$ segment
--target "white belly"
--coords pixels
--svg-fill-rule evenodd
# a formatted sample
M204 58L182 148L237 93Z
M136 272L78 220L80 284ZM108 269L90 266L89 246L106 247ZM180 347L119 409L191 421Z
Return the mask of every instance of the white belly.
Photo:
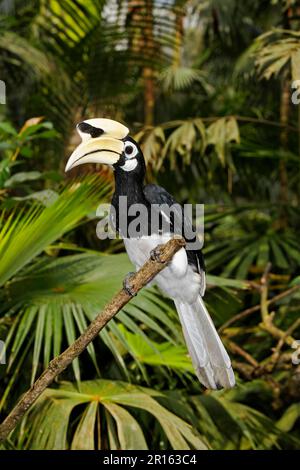
M200 293L201 287L201 276L193 270L188 263L185 249L181 248L174 256L169 265L155 277L155 281L162 291L172 298L178 300L184 301L189 303L194 302ZM150 252L160 244L166 243L171 237L170 235L144 237L132 239L124 239L125 248L132 263L139 269L150 257Z

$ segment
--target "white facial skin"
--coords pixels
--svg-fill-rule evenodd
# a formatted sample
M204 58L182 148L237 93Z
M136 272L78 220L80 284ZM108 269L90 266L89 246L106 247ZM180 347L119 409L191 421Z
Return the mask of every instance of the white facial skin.
M126 160L125 164L119 167L124 171L128 171L126 172L132 171L135 169L138 163L136 158L135 158L138 153L138 149L137 148L133 143L129 141L130 142L126 142L124 148L124 152Z

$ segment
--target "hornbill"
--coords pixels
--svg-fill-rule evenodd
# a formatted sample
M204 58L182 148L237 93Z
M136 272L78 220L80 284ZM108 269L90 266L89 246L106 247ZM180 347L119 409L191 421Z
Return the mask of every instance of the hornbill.
M123 239L127 253L132 263L139 269L149 257L157 257L160 253L155 249L177 233L178 223L174 223L177 216L183 215L183 223L187 228L187 233L192 231L192 223L183 213L183 208L179 204L172 217L162 208L173 206L175 200L166 190L156 185L143 185L146 169L144 157L138 143L130 137L128 128L118 122L108 119L88 119L78 124L77 129L82 141L69 158L65 170L69 170L84 163L94 163L107 164L113 167L115 178L115 192L112 199L113 215L112 222ZM202 299L205 289L205 268L201 250L193 245L193 249L181 248L174 256L170 263L155 277L155 281L162 291L173 299L181 321L184 337L199 381L209 389L231 388L236 384L230 359L220 339ZM133 217L129 209L138 203L148 209L155 208L152 215L142 225L139 236L130 236L127 231L128 226L120 224L120 204L121 196L126 196L126 224L129 224ZM158 211L160 218L169 221L167 232L162 229L160 224L154 230L151 217ZM130 294L130 272L124 286Z

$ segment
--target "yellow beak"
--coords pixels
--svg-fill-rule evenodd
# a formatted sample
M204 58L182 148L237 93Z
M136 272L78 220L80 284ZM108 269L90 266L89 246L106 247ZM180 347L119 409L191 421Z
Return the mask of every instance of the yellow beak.
M70 156L66 165L65 170L66 172L75 167L82 164L87 163L99 163L112 165L118 161L122 153L124 148L124 144L122 141L109 137L99 137L81 143Z
M85 134L78 129L83 141L74 151L68 159L65 169L66 172L75 167L87 163L96 163L113 165L118 161L124 149L124 143L122 139L129 133L128 129L118 122L107 119L92 119L83 122L101 130L104 134L99 137L92 138L88 133Z

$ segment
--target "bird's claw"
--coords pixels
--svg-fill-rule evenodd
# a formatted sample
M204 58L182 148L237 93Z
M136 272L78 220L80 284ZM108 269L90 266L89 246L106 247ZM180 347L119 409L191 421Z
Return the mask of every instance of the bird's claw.
M133 290L132 286L130 281L132 277L135 273L133 272L128 272L123 281L123 288L128 295L132 296L132 297L137 295Z
M151 249L150 255L150 259L157 262L164 263L161 258L161 247L162 249L163 245L158 245L157 247L152 250Z

